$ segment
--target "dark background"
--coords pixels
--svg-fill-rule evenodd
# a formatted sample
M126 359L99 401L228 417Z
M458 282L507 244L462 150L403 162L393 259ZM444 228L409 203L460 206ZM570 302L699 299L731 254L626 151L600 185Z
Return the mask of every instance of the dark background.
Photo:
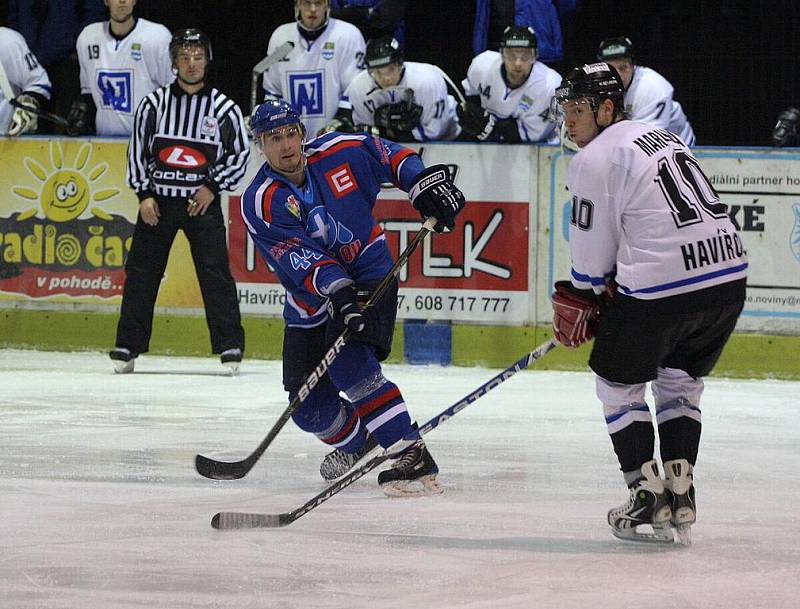
M704 0L583 0L578 10L563 27L565 59L557 68L562 74L571 66L594 60L598 44L604 37L629 35L638 51L641 63L657 70L675 86L675 98L682 104L701 145L767 145L777 114L790 105L800 105L798 86L800 63L800 3L787 0L762 1ZM199 27L210 36L215 51L214 83L237 100L244 110L249 110L250 68L265 55L269 36L277 25L293 20L292 0L139 0L135 14L166 25L171 30L181 27ZM406 59L439 64L457 84L463 79L472 56L471 39L475 0L412 0L407 19ZM0 0L0 11L6 10L6 0Z

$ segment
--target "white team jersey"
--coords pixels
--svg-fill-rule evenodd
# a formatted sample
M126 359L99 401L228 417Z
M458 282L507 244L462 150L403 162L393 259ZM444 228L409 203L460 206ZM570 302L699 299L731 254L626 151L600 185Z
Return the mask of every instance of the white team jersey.
M652 126L666 129L679 136L687 146L693 146L695 137L692 128L679 103L673 99L674 89L667 79L651 68L636 65L631 82L624 95L625 110L631 120L642 122Z
M170 32L162 25L138 18L133 29L121 41L114 37L110 31L109 22L97 22L86 26L78 37L76 45L80 66L81 94L91 94L97 109L95 121L96 133L101 136L128 135L132 132L134 116L138 104L155 89L172 83L175 77L169 52Z
M0 134L6 135L8 130L14 111L7 98L9 88L13 99L24 91L35 92L49 99L51 94L51 84L45 71L39 64L36 58L27 45L23 36L14 30L4 27L0 27L0 80L2 84L0 88Z
M296 21L281 25L273 33L269 41L268 54L287 41L293 42L294 47L285 59L270 67L264 74L263 84L267 99L274 98L284 99L298 111L310 137L314 137L335 115L340 100L345 90L361 69L365 48L365 42L359 30L352 24L331 18L321 36L310 43L300 35Z
M640 299L656 299L699 290L746 277L747 260L742 243L727 213L727 208L719 199L688 148L671 132L638 122L624 120L608 127L571 159L568 171L568 187L572 196L572 217L569 234L572 263L572 283L579 288L602 292L605 281L616 270L616 279L621 292Z
M498 119L513 118L517 120L520 138L524 142L539 142L558 143L559 139L555 123L548 119L551 100L562 79L558 73L539 61L535 62L527 81L515 89L510 89L503 78L501 53L494 51L485 51L474 58L469 66L467 78L463 80L462 85L467 96L480 95L482 107Z
M344 101L352 105L354 123L359 124L374 125L374 111L384 105L409 100L423 108L419 127L413 129L412 134L417 141L438 140L449 140L458 136L458 128L455 99L448 94L446 82L437 67L427 63L405 62L403 73L398 85L383 90L365 70L361 71L351 83L345 92Z

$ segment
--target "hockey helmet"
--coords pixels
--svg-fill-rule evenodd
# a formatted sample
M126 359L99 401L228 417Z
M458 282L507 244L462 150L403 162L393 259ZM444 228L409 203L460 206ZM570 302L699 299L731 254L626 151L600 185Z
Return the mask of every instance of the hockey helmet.
M367 42L364 59L367 69L371 69L380 68L394 63L403 64L403 54L398 41L391 37L383 37L385 38L371 39Z
M284 126L291 125L298 125L303 133L303 128L300 117L294 108L290 104L283 100L268 100L258 106L252 115L251 120L251 132L254 138L263 133L266 133Z
M553 100L558 106L572 100L588 99L594 112L604 99L611 99L614 104L615 112L620 112L624 111L623 101L624 95L623 81L614 67L604 62L588 64L574 68L568 72L555 92Z
M603 62L614 59L625 58L629 59L633 62L634 54L634 48L630 38L622 36L610 38L603 40L600 45L598 50L597 59Z
M499 45L501 49L508 48L527 48L538 49L538 40L535 31L530 27L514 25L505 28L500 41Z
M210 40L202 31L192 28L188 28L175 31L170 42L169 49L173 63L176 59L178 51L181 47L188 46L201 46L204 50L209 64L213 59L212 50Z

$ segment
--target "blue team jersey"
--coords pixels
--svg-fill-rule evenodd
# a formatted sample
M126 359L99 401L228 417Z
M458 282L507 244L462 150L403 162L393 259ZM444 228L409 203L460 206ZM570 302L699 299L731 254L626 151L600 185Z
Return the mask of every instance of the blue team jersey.
M383 278L393 264L383 231L372 213L382 183L392 183L407 192L424 167L416 152L391 142L364 134L344 134L333 132L313 140L306 145L306 180L303 187L297 187L264 163L241 198L241 214L250 235L264 259L273 267L287 293L284 315L287 325L312 327L325 322L328 289L336 281L349 278L358 283Z

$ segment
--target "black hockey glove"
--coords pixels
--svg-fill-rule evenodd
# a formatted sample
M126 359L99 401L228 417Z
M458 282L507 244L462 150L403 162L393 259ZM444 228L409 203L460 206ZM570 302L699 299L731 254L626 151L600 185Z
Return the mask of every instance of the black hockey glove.
M386 104L377 108L374 112L374 121L376 126L390 130L402 132L408 132L420 125L420 119L423 111L423 107L411 101L404 100L393 104Z
M346 133L353 133L357 131L356 127L353 121L353 113L352 108L341 108L340 106L332 119L322 128L318 131L317 136L334 131Z
M418 210L424 220L430 217L435 217L437 222L433 230L440 232L453 229L455 225L455 218L465 204L465 198L463 194L454 184L450 178L447 166L440 164L429 167L416 176L414 184L410 187L409 194L413 207Z
M329 295L328 313L332 320L339 320L352 332L357 334L363 331L366 326L366 318L357 300L355 291L352 284L342 287Z
M68 124L66 131L69 136L77 136L90 134L92 131L92 123L91 111L88 103L80 98L72 102L67 118Z
M457 105L457 112L460 126L465 134L480 141L484 141L492 135L496 122L494 116L486 112L479 104L469 103Z
M796 146L798 143L798 125L800 125L800 110L790 107L779 114L775 125L772 132L772 141L773 145L778 147L789 146Z

